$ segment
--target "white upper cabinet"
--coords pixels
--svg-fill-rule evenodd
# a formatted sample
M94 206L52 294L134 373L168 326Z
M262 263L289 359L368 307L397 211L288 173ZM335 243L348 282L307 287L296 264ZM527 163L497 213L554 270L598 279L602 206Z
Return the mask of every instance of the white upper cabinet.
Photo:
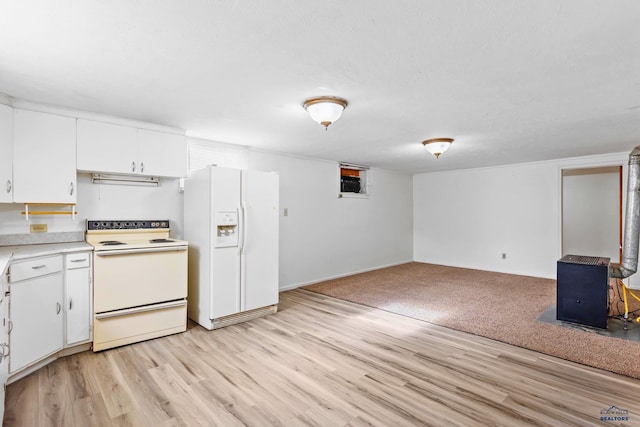
M137 129L130 127L82 119L77 119L77 169L84 171L105 172L125 174L136 173L137 165Z
M5 105L0 105L0 202L12 203L13 199L13 150L12 146L13 142L13 109Z
M186 138L182 135L171 134L82 119L77 119L78 134L77 141L77 168L82 171L169 177L183 177L187 176L188 155Z
M140 129L138 131L138 156L140 173L147 175L169 176L176 177L186 177L188 165L188 151L186 138L182 135L171 134Z
M21 203L37 202L44 203L76 203L76 119L47 113L16 109L14 113L13 130L13 201Z

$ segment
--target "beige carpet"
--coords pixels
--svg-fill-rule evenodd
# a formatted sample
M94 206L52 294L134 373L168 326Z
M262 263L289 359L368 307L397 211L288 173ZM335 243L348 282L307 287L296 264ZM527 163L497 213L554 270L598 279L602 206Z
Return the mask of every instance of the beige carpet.
M419 263L409 263L401 265L319 283L304 287L308 290L437 324L443 326L483 336L565 359L640 379L640 343L601 335L590 331L543 323L536 320L544 310L555 303L555 280L546 279Z

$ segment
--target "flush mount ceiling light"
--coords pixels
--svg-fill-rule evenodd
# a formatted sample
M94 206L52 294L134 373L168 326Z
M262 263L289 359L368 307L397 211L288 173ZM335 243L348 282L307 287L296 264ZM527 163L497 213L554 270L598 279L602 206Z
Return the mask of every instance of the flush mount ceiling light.
M307 111L313 120L324 126L327 131L328 126L339 119L343 111L348 104L346 100L338 97L328 96L324 96L322 97L318 97L307 99L303 104L303 106Z
M429 139L422 142L425 149L438 158L443 153L448 150L449 147L454 140L450 138L436 138L432 139Z

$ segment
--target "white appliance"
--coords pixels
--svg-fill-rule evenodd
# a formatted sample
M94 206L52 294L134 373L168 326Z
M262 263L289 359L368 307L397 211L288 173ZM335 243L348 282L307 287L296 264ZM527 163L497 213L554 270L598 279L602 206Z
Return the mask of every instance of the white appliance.
M194 172L184 183L184 236L190 243L188 317L210 330L247 320L277 311L279 282L279 175L275 173L230 169L211 166Z
M94 247L94 327L93 350L97 351L180 332L186 331L187 275L188 242L169 238L169 220L138 221L121 221L87 220L86 241Z

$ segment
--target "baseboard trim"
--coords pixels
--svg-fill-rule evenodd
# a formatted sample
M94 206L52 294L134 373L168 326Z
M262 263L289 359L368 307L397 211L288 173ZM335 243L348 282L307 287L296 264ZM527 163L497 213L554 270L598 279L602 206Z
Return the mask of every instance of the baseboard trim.
M306 282L299 283L285 286L279 288L279 292L282 292L295 289L301 287L310 285L330 280L336 279L353 275L372 271L395 266L413 262L415 261L412 258L407 260L401 261L394 263L383 265L373 267L350 272L346 273L313 280Z

